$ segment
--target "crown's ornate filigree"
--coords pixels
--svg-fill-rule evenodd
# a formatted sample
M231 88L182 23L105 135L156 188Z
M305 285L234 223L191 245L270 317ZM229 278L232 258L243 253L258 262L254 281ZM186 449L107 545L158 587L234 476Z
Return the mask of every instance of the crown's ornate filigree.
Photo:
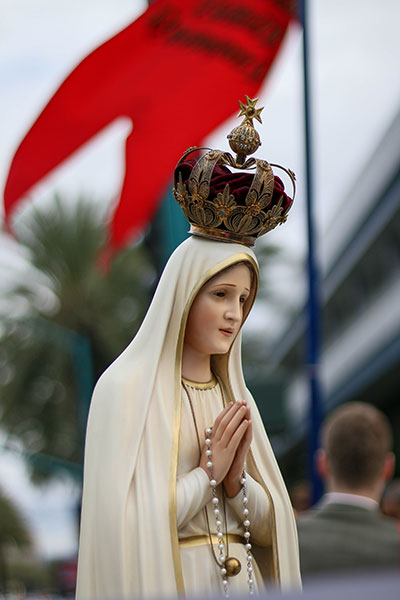
M257 238L285 222L292 202L288 202L283 190L274 201L274 191L275 177L271 166L282 168L289 176L293 185L293 199L295 194L295 176L293 172L282 167L254 157L248 158L261 144L259 136L253 125L253 118L261 122L260 114L263 108L255 108L258 99L250 99L246 94L246 105L239 101L241 110L238 116L244 118L241 124L232 130L228 137L231 148L237 154L235 159L230 153L212 149L192 147L187 150L177 165L178 178L175 184L174 195L191 225L191 233L211 238L242 243L252 246ZM244 202L237 202L227 183L222 192L217 193L214 197L210 197L211 181L216 164L243 170L256 170ZM188 180L184 184L179 167L191 153L200 150L208 150L194 165Z

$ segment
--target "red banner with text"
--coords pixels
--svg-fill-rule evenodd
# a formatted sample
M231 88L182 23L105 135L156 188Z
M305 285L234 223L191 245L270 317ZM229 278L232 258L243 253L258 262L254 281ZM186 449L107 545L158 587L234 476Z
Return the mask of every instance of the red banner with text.
M137 20L89 54L69 75L54 94L22 141L12 161L4 192L5 211L7 223L18 204L33 186L112 121L122 116L132 119L133 128L126 141L126 157L125 174L120 197L110 225L110 246L113 252L138 234L150 221L171 179L174 166L188 146L200 145L203 138L237 110L238 102L245 95L254 96L262 83L280 46L289 23L295 16L294 1L288 0L156 0Z

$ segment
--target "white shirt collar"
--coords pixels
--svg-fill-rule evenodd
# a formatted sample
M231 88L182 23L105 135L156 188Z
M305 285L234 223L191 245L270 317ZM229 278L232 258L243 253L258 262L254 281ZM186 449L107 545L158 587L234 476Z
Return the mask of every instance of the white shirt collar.
M377 510L379 506L377 502L371 498L355 494L340 492L331 492L325 494L322 499L323 504L339 503L344 504L363 507L370 510Z

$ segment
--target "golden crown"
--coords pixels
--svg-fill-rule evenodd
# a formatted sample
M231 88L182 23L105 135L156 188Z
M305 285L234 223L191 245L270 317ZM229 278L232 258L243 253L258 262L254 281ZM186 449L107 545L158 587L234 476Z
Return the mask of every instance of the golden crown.
M263 108L256 108L257 98L251 99L246 95L246 105L239 101L240 110L238 117L244 116L242 123L231 131L227 137L231 148L236 154L236 159L228 152L199 147L191 147L183 155L177 165L175 172L175 186L173 192L191 226L190 233L204 237L253 246L257 238L285 222L295 195L295 174L290 170L276 164L271 164L264 160L246 156L255 152L261 144L260 137L253 125L253 118L262 123L260 115ZM250 179L243 195L243 188L238 195L232 188L235 183L234 178L239 174L230 172L226 167L230 167L244 171L256 170L254 176ZM223 174L232 175L231 187L227 182L222 191L211 195L214 169L218 164L224 167ZM291 199L285 194L283 184L273 173L272 167L280 168L288 174L293 186L293 198ZM207 150L190 170L189 178L185 182L182 173L182 166L190 154L200 150Z

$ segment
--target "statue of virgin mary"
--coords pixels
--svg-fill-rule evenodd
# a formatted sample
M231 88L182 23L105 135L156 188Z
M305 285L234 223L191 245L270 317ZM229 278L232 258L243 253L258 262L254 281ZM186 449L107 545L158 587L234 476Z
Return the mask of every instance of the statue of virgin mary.
M248 242L285 219L291 203L267 162L245 158L243 148L234 165L256 166L256 176L229 172L234 159L229 154L211 150L196 163L184 156L176 168L176 197L190 221L193 236L180 245L170 257L140 329L128 347L100 377L93 394L87 428L78 570L77 600L164 597L211 597L234 594L260 594L273 586L286 590L300 588L297 532L289 497L256 405L244 381L241 362L241 328L252 307L258 287L258 264ZM244 125L249 130L254 114L246 115ZM250 200L256 197L262 202L253 210Z

